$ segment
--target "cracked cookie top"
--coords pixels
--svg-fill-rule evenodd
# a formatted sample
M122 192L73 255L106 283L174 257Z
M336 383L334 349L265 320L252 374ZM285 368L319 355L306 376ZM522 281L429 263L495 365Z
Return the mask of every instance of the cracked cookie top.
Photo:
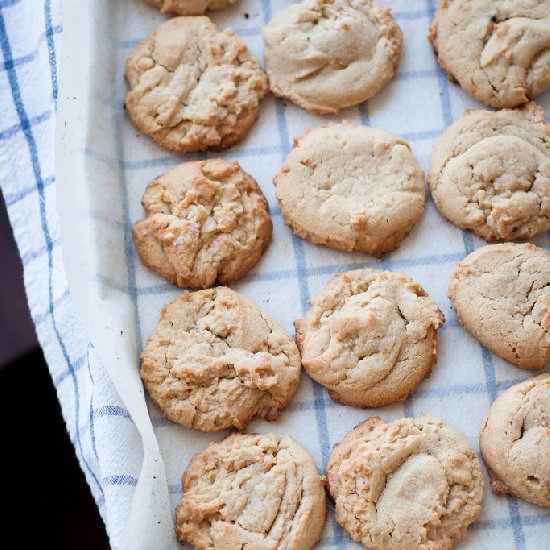
M516 106L525 103L550 87L550 0L443 0L435 15L430 31L430 38L443 69L462 86L464 90L484 104L499 108Z
M322 114L337 114L340 109L365 101L376 93L392 78L401 54L402 34L389 9L383 7L374 0L305 0L276 14L263 31L265 47L265 64L271 91L275 94L289 99L311 112Z
M434 147L428 173L428 180L433 198L438 208L447 219L462 228L470 229L477 235L489 241L531 238L538 233L550 230L550 126L544 121L544 110L533 102L524 107L512 110L508 109L497 111L467 111L464 117L453 124L444 132Z
M360 269L335 276L312 302L305 318L295 322L296 336L304 367L310 376L328 389L332 398L345 404L362 407L382 406L405 398L424 377L428 376L436 359L437 342L436 331L445 320L436 303L430 299L419 284L402 274L370 269Z
M141 356L141 377L151 397L168 418L185 426L208 432L220 431L232 427L243 430L251 420L258 417L276 420L297 389L300 378L300 360L297 348L290 335L255 303L227 287L217 287L212 289L183 294L162 309L161 319L148 339Z
M162 13L170 13L180 15L202 15L208 10L216 10L224 8L235 3L238 0L146 0L147 3L161 10Z
M459 322L488 349L519 367L526 369L540 369L550 358L550 253L532 244L506 243L481 247L459 262L451 278L449 296L453 302Z
M386 423L376 417L367 419L346 435L342 442L334 447L327 468L327 479L331 495L335 503L336 521L358 542L373 550L411 550L416 549L449 550L466 535L467 527L477 519L480 513L483 494L483 478L480 464L473 448L461 434L429 415L423 415L418 418L404 418Z
M297 235L309 241L348 251L357 250L379 256L386 251L395 250L423 212L425 201L424 175L406 142L385 131L362 126L355 126L345 123L331 124L309 130L294 140L294 147L273 180L277 188L276 193L285 221Z
M160 145L178 153L202 151L208 149L220 150L231 146L243 139L258 115L260 99L267 93L267 79L258 61L249 51L246 45L230 30L219 31L209 18L200 17L176 17L162 23L130 53L126 66L126 76L129 86L125 104L130 118L139 130L155 139Z
M491 486L495 494L511 493L535 504L550 508L550 374L543 374L513 386L499 395L490 408L482 426L480 437L480 448L491 477Z
M267 203L255 180L240 167L238 162L221 159L182 163L151 182L146 189L142 199L147 216L135 224L132 235L137 250L144 264L177 285L204 288L212 286L216 281L222 284L229 284L243 275L256 264L270 242L272 231L272 223L267 210Z
M215 549L296 550L311 550L321 535L326 515L326 498L323 484L314 461L305 449L290 437L271 434L234 434L219 443L211 443L206 450L192 458L182 478L183 496L176 513L176 530L179 541L192 543L194 550Z

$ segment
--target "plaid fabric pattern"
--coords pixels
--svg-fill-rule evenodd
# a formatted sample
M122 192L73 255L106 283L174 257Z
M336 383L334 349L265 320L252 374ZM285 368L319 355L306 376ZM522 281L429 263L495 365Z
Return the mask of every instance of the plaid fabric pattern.
M71 439L115 547L119 544L139 475L142 458L138 432L73 311L62 261L56 207L53 145L58 90L57 79L62 26L59 0L0 0L0 44L2 49L0 139L0 181L25 269L25 282L32 316L54 380ZM365 266L401 271L418 280L438 303L448 320L440 332L438 362L430 379L422 383L404 403L369 412L340 406L329 399L326 391L304 375L300 389L279 423L254 422L251 430L287 432L306 445L323 471L332 447L351 428L371 413L389 419L429 412L454 426L467 436L476 448L480 424L491 402L501 390L530 376L489 353L459 326L445 291L455 263L484 242L442 220L429 197L425 214L399 250L377 261L367 255L342 253L304 242L284 226L270 180L291 148L292 138L306 129L336 117L317 117L270 96L263 102L261 116L245 143L220 155L240 162L258 181L268 199L274 223L274 241L262 262L234 287L259 302L291 332L292 321L306 312L308 303L334 273ZM116 167L119 187L115 190L118 216L108 219L96 208L90 208L90 219L118 230L117 248L125 269L114 275L105 268L96 274L103 287L129 295L137 311L137 346L139 350L157 321L160 306L181 292L142 267L130 241L131 224L142 215L139 198L149 180L182 160L158 147L136 132L121 108L126 87L121 76L128 51L162 18L137 0L112 3L115 32L107 37L115 60L104 69L111 71L112 90L96 92L98 124L112 125L112 141L93 140L82 153L100 169L106 164ZM374 98L355 108L347 109L339 118L392 131L408 141L425 169L436 137L466 109L480 106L449 81L439 68L425 36L436 6L433 0L386 0L405 35L403 58L395 79ZM550 538L550 513L513 497L495 497L486 488L483 515L471 528L463 548L533 549L546 547ZM149 403L150 414L166 466L167 481L174 508L181 495L180 476L189 456L224 435L194 434L168 421ZM236 6L211 15L221 27L231 26L248 44L255 55L262 59L261 27L290 2L286 0L241 0ZM356 548L350 537L336 525L331 512L320 548ZM538 246L550 247L548 234L533 240ZM546 93L538 100L550 114L550 95ZM187 158L207 158L219 155L203 154Z

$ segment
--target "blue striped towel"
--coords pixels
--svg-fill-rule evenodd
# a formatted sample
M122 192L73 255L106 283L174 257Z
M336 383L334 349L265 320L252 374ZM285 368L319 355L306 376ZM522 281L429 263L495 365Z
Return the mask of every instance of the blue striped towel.
M106 526L113 548L129 547L123 543L144 457L139 433L73 310L62 258L56 203L54 145L58 68L62 30L60 0L0 0L0 39L2 48L0 138L0 182L25 270L25 284L31 313L58 393L70 438ZM446 296L447 279L455 263L481 243L470 234L442 222L430 200L422 221L400 250L377 263L362 254L346 255L304 243L283 226L270 181L269 171L276 169L289 150L292 137L318 120L281 100L264 99L261 118L248 141L223 155L237 159L259 180L270 202L277 237L261 265L237 286L269 302L270 290L276 287L278 301L287 303L284 326L308 309L308 301L333 273L370 264L402 271L422 281L448 318L440 337L440 361L432 376L404 403L376 412L388 417L432 412L462 430L475 446L481 418L498 392L529 375L492 356L459 327ZM435 8L433 0L387 0L405 34L405 53L397 75L385 91L361 106L346 111L345 116L357 122L393 131L408 140L425 168L435 138L468 106L479 107L445 77L438 67L425 36ZM495 498L487 491L483 513L461 548L534 549L548 547L550 536L550 513L510 497ZM328 399L323 390L306 378L282 421L272 428L299 430L322 469L332 446L349 426L365 417L365 412L339 406ZM128 181L125 210L127 219L116 220L127 232L133 219L141 215L138 198L140 185L180 160L136 133L121 111L124 83L117 72L113 109L130 143L131 158L124 158L124 151L85 151L98 162L104 162L108 153L120 155L111 160L119 171L123 187ZM180 495L179 477L184 466L181 452L204 447L181 428L165 420L157 409L151 407L151 416L167 468L167 485L172 510ZM131 247L126 247L128 282L111 281L116 292L129 292L138 312L158 308L178 291L142 268ZM232 17L237 32L261 58L260 27L290 0L241 0L237 6L213 17L219 22ZM112 1L113 10L128 9L128 16L113 44L121 61L150 27L147 20L137 31L133 25L147 11L143 0ZM350 538L330 519L321 548L355 548ZM141 344L155 319L148 315L139 338ZM539 99L549 112L550 94ZM548 236L541 236L536 243L548 247ZM173 530L171 517L167 531Z

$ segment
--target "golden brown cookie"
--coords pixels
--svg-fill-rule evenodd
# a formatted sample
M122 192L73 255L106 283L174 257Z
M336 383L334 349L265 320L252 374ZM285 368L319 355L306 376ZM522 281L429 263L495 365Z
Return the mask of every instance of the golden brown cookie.
M424 175L406 142L387 132L369 127L352 125L345 122L312 129L294 139L294 147L273 180L276 187L276 195L286 222L297 235L309 241L348 251L357 250L379 256L384 252L396 249L423 212L425 201Z
M438 56L441 67L471 95L484 104L496 107L512 107L525 103L550 88L550 0L443 0L436 13L430 31L430 39Z
M163 13L169 13L179 15L202 15L208 10L216 10L221 9L236 3L237 0L146 0L146 2L152 6L157 8Z
M259 103L267 91L267 79L258 61L249 51L245 43L230 30L219 31L207 16L197 17L176 17L162 23L130 53L126 66L126 77L129 87L125 103L128 114L137 128L166 148L178 153L225 149L244 139L259 113Z
M219 443L211 443L206 450L192 458L182 478L183 496L176 513L176 531L179 542L190 542L195 550L217 549L284 550L311 550L321 536L326 516L326 498L322 480L319 475L315 463L309 453L291 437L272 434L234 434Z
M186 292L163 308L160 321L148 339L141 356L141 378L152 399L168 418L185 426L208 432L220 431L232 427L243 430L253 418L277 419L296 391L300 380L300 360L297 348L290 335L254 302L226 287L217 287L192 293Z
M416 282L402 274L370 269L360 269L334 276L319 295L313 299L305 318L295 322L296 338L301 354L302 364L310 376L329 390L331 398L344 404L360 407L374 407L383 406L405 398L421 380L429 375L436 360L437 341L436 330L444 323L444 318L436 303L429 298L423 288Z
M271 91L276 95L284 97L312 112L322 114L337 114L340 109L363 102L379 91L393 76L401 54L402 34L389 9L382 6L375 0L304 0L276 14L263 31L265 47L265 64Z
M428 180L434 201L441 213L458 227L470 229L477 235L489 241L526 239L550 229L550 127L544 119L544 110L532 102L522 108L493 111L471 110L446 130L435 145L428 173Z
M481 510L484 483L480 464L473 448L461 434L429 415L424 415L418 418L404 418L387 423L376 417L367 419L346 435L342 442L334 447L327 468L327 478L331 496L335 503L336 520L353 538L371 550L401 550L426 549L449 550L466 535L467 527L477 519Z
M495 494L511 493L523 499L543 507L550 507L550 374L543 374L513 386L499 395L493 403L482 425L480 439L480 448L491 477L491 486Z
M144 264L171 282L183 287L206 288L212 286L216 281L222 284L230 284L251 269L259 260L271 240L272 224L267 208L267 202L255 180L240 167L238 162L221 159L182 163L151 182L146 189L142 199L147 216L135 224L132 233L135 246Z
M459 322L489 350L519 367L526 369L542 369L550 357L550 253L532 244L506 243L481 247L459 262L451 278L449 297L453 302Z

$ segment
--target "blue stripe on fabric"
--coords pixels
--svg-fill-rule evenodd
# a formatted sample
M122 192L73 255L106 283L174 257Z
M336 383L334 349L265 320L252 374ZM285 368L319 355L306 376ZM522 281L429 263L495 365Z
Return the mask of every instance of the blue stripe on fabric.
M469 527L469 530L476 531L492 531L513 528L512 520L508 518L497 518L499 519L485 520L476 522ZM550 524L550 514L544 515L520 517L517 520L524 526L529 527L531 526L546 525ZM523 537L522 533L521 537Z
M67 367L67 369L57 376L58 377L53 378L53 383L55 387L59 386L65 379L70 378L71 372ZM73 368L75 372L78 372L82 366L86 363L88 355L87 353L77 358L73 362Z
M275 146L250 148L233 151L210 152L205 154L203 158L209 158L220 157L224 158L229 157L232 159L238 160L257 157L270 154L281 154L281 147ZM174 156L166 156L146 159L132 160L128 160L124 161L124 168L128 170L139 170L156 167L165 167L174 166L181 163L181 158ZM411 132L399 134L402 138L408 141L420 141L431 140L440 136L444 128L434 130ZM118 160L103 153L87 148L84 153L90 158L99 162L114 163L118 162Z
M121 417L132 421L130 414L125 408L119 406L111 405L107 405L94 410L93 413L94 418L107 417Z
M292 240L293 250L297 268L296 273L298 278L302 315L305 315L309 307L310 295L309 287L307 278L308 274L305 256L303 240L292 233ZM326 413L323 401L323 390L316 382L312 381L313 389L313 396L316 419L320 441L322 463L326 464L328 460L330 452L330 446L328 435ZM288 129L286 121L285 107L282 102L277 102L276 107L277 123L282 150L281 155L283 160L290 151L290 142Z
M475 247L474 238L471 232L469 231L464 231L463 234L463 241L466 252L466 254L469 254L474 251Z
M271 0L261 0L262 12L263 12L264 20L264 24L268 24L272 17L272 9Z
M492 403L497 396L496 375L493 362L492 354L485 347L480 345L482 353L484 374L486 379L486 389L490 397Z
M438 255L389 261L383 263L384 269L393 270L422 265L441 265L462 260L465 254L453 253L451 254ZM345 264L337 264L307 268L303 268L302 273L307 278L312 277L330 275L350 270L368 267L376 267L381 265L376 260L372 259L361 262ZM275 272L267 272L249 273L243 277L241 281L262 281L289 280L299 277L298 269L288 269ZM135 292L139 295L158 295L174 290L174 286L167 283L137 288ZM117 282L110 278L98 274L97 279L103 284L108 287L121 292L128 292L127 286Z
M511 522L509 518L501 518L499 519L488 520L480 521L476 522L469 527L469 530L476 531L493 530L511 528Z
M435 69L428 69L424 70L405 71L399 72L395 75L395 80L398 81L409 80L423 78L423 79L428 78L437 78L439 75L439 71Z
M261 29L259 28L246 28L242 29L234 29L234 31L238 36L243 37L248 37L257 36L261 35Z
M25 137L40 200L40 220L48 254L48 289L49 309L52 320L52 327L66 363L70 371L73 382L75 405L75 433L77 445L82 462L97 485L100 492L104 492L101 485L87 461L83 451L79 432L80 400L77 377L55 319L53 301L53 256L52 252L53 244L48 225L45 207L45 190L40 165L36 141L22 99L17 74L14 68L6 69L13 102ZM5 62L9 64L12 59L12 51L5 24L4 13L0 9L0 44Z
M280 154L282 149L278 146L270 146L266 147L253 147L236 151L226 151L205 153L205 158L224 158L229 157L232 159L239 160L247 158L252 158L272 154ZM181 163L181 157L173 156L161 157L151 159L135 160L130 160L124 161L124 168L130 170L138 170L158 166L169 166ZM89 150L85 152L93 157L95 156L99 159L100 155L93 151ZM116 162L116 159L104 158L102 160Z
M550 513L544 515L530 516L522 517L521 520L522 525L526 526L530 526L545 525L550 524Z
M89 419L90 435L92 450L96 459L99 463L99 458L96 445L95 430L94 412L93 403L93 392L90 397L89 412Z
M414 413L413 398L412 393L407 396L407 397L404 403L404 416L408 418L414 417Z
M4 130L0 131L0 141L9 139L24 129L20 122ZM28 121L29 126L34 126L43 122L50 119L52 112L50 109L34 117L31 117Z
M392 12L393 17L397 20L407 20L418 19L424 17L428 17L430 14L428 10L418 10L416 11L398 11Z
M399 134L402 138L408 141L414 141L431 140L437 138L442 133L444 129L442 128L439 130L425 131L411 132Z
M34 185L26 188L18 192L4 195L4 199L7 206L9 207L13 205L22 200L36 191L36 187ZM53 183L54 183L55 179L54 177L49 177L44 179L44 189Z
M514 537L515 544L517 549L521 550L525 550L525 539L522 527L522 523L519 511L518 499L510 495L507 495L509 512L510 512L512 529Z
M29 53L23 56L14 59L10 61L9 67L3 61L2 66L5 71L9 68L16 67L24 65L34 60L38 57L42 43L42 42L48 38L47 34L45 31L40 37L37 46ZM56 34L60 34L62 31L62 25L57 25L53 27L51 32L52 36Z
M45 23L46 29L45 33L48 49L48 54L50 69L52 88L52 96L54 101L55 109L57 110L58 87L57 76L57 63L55 51L54 36L55 29L52 25L51 0L45 0L44 12L45 16Z
M0 9L11 7L16 5L21 1L19 0L0 0Z
M89 411L89 430L91 442L92 450L97 461L99 462L99 456L97 451L95 434L94 407L93 403L94 399L94 394L93 389L90 396ZM90 378L93 388L94 386L94 379L91 370L89 356L89 352L92 344L88 344L86 355L86 362L88 374Z
M45 245L38 249L25 253L21 258L22 264L26 267L30 263L35 260L43 256L46 252L51 254L54 248L58 246L60 242L58 238L53 240L49 240Z
M137 486L137 480L135 477L127 475L113 475L111 476L107 476L102 479L102 484L105 486Z
M358 107L361 123L366 126L370 126L369 116L368 101L364 101L366 102L360 103Z
M49 307L48 305L48 309L37 315L33 316L33 324L37 327L46 320L50 316ZM53 303L54 309L56 309L64 302L69 298L70 294L68 288L66 288L62 295L55 299Z

